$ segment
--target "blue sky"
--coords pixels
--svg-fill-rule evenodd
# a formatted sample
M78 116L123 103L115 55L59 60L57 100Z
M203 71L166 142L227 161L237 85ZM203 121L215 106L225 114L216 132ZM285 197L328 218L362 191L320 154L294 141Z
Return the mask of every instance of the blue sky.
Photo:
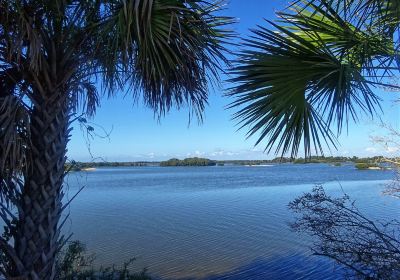
M180 111L173 110L158 122L155 118L152 111L146 108L141 104L134 104L129 95L124 97L122 93L118 96L111 99L103 99L95 117L90 121L94 123L96 131L100 134L104 134L98 125L111 134L106 138L95 137L88 144L78 125L75 124L68 150L68 155L71 160L90 161L94 158L101 158L108 161L124 161L161 160L173 157L182 158L192 156L199 156L217 159L270 159L276 155L263 153L263 143L254 148L255 138L246 139L246 130L237 131L236 122L231 120L231 116L234 110L225 110L226 106L231 100L223 96L223 89L229 87L228 83L223 83L220 89L210 89L209 96L209 105L205 112L204 122L199 126L195 120L188 126L188 111L184 109ZM397 152L397 148L393 146L386 149L370 141L371 136L386 135L387 131L379 128L379 119L372 120L365 116L356 124L350 123L348 129L339 138L340 145L337 150L326 151L327 155L369 156L378 154L391 155ZM274 19L276 10L283 8L287 2L283 0L229 0L225 13L238 19L238 23L234 25L234 30L242 36L249 35L248 28L253 28L258 24L265 24L263 18ZM383 100L381 119L395 128L399 128L399 115L398 103L392 102L400 97L398 93L388 92L376 91Z

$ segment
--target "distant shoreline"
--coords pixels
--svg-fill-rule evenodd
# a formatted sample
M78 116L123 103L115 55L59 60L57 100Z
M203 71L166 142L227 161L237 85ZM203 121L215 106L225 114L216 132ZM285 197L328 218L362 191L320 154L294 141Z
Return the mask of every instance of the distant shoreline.
M364 158L352 157L311 157L306 160L303 158L292 159L283 157L283 158L278 157L271 160L213 160L205 158L201 158L193 157L195 158L178 159L174 158L166 161L148 161L126 162L108 162L104 161L100 162L77 162L73 161L67 164L66 164L65 170L76 171L94 171L98 168L105 167L139 167L160 166L164 167L179 166L222 166L226 165L233 166L269 166L273 164L281 164L285 163L298 164L323 163L330 164L333 166L338 167L344 164L354 164L357 169L364 170L376 170L387 169L388 165L384 160L384 156L377 156L373 157ZM398 159L390 159L395 161Z

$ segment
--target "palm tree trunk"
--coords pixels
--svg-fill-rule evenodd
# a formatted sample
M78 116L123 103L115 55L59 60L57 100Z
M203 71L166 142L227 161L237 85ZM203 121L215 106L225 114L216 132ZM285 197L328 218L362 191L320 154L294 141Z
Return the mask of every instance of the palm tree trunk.
M69 115L68 104L62 94L56 101L49 99L35 105L32 113L30 129L31 133L30 156L25 177L25 182L18 208L18 217L17 228L14 239L15 251L22 265L16 276L34 280L52 280L55 276L56 255L60 247L60 233L59 222L62 209L62 187L64 175L64 166L66 159L66 147L69 137Z

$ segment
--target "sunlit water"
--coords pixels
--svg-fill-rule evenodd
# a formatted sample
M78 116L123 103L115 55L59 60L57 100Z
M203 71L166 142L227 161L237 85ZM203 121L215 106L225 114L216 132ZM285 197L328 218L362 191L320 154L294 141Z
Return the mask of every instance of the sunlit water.
M367 214L377 218L398 217L400 213L399 203L396 199L381 195L381 191L393 176L393 171L358 171L351 165L336 167L324 164L296 165L284 164L264 167L227 166L221 167L147 167L98 169L92 172L75 172L67 178L69 198L82 186L86 186L69 207L70 217L64 228L67 233L74 232L73 238L83 241L91 252L96 253L96 265L106 265L123 262L133 257L137 259L134 266L138 268L147 267L152 275L161 279L224 279L228 280L251 279L341 279L342 271L331 262L323 258L310 256L310 238L291 231L289 225L294 218L287 206L290 201L304 192L310 191L315 184L323 184L330 194L337 195L348 193Z

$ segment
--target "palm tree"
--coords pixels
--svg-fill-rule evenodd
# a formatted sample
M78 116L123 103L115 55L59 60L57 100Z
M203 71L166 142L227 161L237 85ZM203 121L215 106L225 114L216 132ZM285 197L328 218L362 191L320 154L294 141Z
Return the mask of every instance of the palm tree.
M68 141L74 116L81 108L90 116L94 114L102 96L111 96L126 88L136 98L140 95L145 104L161 116L172 107L187 107L200 118L207 100L207 83L217 79L219 69L225 62L223 42L231 35L225 27L232 19L220 15L222 1L181 0L0 0L0 194L1 198L0 215L6 224L4 237L0 238L1 256L1 271L7 278L30 279L55 279L55 257L66 239L60 234L62 206L64 169ZM97 90L96 82L102 83L102 91Z
M265 151L274 150L282 155L289 153L293 157L297 155L302 144L306 156L310 156L312 152L323 154L324 147L337 148L337 137L350 121L357 121L362 111L373 117L380 109L380 98L374 92L374 88L381 87L399 89L392 80L399 69L398 41L400 18L400 2L396 0L345 0L299 0L278 14L279 20L273 22L268 20L270 27L259 26L252 31L252 36L244 40L245 49L238 54L237 61L232 70L234 86L227 94L235 99L230 106L239 108L234 116L243 127L249 127L248 135L260 134L256 144L266 139Z

